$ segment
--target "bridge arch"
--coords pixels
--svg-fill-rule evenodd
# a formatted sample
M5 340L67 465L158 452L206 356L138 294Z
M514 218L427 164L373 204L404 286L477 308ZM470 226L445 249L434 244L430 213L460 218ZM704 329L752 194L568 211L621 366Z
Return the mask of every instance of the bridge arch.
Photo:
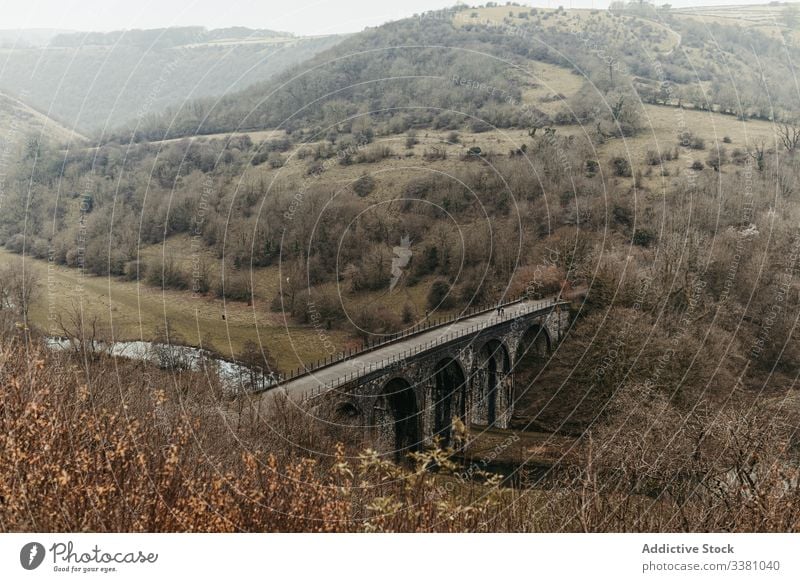
M477 388L476 397L474 403L473 420L479 424L494 425L498 418L503 415L510 402L512 382L510 354L503 341L497 337L486 341L478 351L476 361L476 368L474 374L474 384Z
M551 339L547 328L543 325L536 323L527 328L520 338L516 351L516 356L515 360L518 362L524 359L534 357L538 358L545 357L551 352Z
M440 438L442 446L450 446L452 439L452 428L453 418L457 417L465 422L467 413L467 377L462 366L456 358L449 356L438 361L433 369L432 412L432 436Z
M540 374L547 362L548 355L551 351L551 340L548 330L544 325L534 324L527 328L520 338L515 351L514 372L516 379L514 390L511 394L512 406L516 407L527 401L532 394L527 394L533 385L534 381Z
M345 400L336 404L334 410L335 418L340 422L349 424L353 422L361 416L361 411L359 406L355 403L349 400Z
M421 443L420 414L417 396L413 386L405 377L394 377L385 383L375 406L375 425L379 433L379 439L383 444L382 448L393 453L396 460L401 460L410 452L417 450Z

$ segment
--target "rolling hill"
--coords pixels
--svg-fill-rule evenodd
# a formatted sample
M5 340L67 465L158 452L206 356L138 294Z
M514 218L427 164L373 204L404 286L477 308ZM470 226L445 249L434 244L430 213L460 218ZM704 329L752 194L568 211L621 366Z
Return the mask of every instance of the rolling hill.
M463 7L423 14L362 32L271 80L215 100L200 99L173 110L136 132L135 139L154 140L189 135L278 128L291 132L298 128L324 130L356 115L369 114L370 122L382 130L401 132L411 127L457 128L480 124L472 117L497 127L524 127L571 121L574 112L580 120L581 111L562 111L560 116L542 114L544 98L534 103L526 102L526 92L540 87L535 74L541 63L559 65L587 82L587 100L611 90L631 92L632 100L711 110L746 118L790 120L796 115L796 87L784 80L793 78L793 64L800 54L795 44L784 42L784 35L793 33L789 26L731 18L708 19L703 12L686 12L635 5L621 11L532 9L512 4L503 6ZM560 102L558 87L552 88L549 102ZM528 105L523 116L515 102ZM124 140L129 133L116 131L116 138ZM568 103L570 109L579 109L582 104Z
M54 33L46 46L10 47L7 41L0 50L0 90L18 97L70 127L75 127L85 133L99 132L106 128L139 123L160 112L169 105L180 104L188 99L222 95L264 80L336 44L341 38L334 36L307 38L269 31L240 28L214 30L191 27L158 30L105 33Z
M4 93L0 92L0 149L4 158L4 174L8 174L16 163L19 156L18 150L25 141L30 138L45 139L49 142L62 146L69 144L81 147L85 145L86 141L85 137L50 118L17 99Z

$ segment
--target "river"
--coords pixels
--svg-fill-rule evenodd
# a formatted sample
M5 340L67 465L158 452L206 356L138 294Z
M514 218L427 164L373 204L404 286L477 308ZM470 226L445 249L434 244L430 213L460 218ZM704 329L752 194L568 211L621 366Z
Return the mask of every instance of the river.
M141 341L121 341L111 343L95 342L91 348L96 352L101 352L111 356L149 362L162 369L177 370L204 370L215 369L223 388L230 393L239 393L265 390L276 383L274 374L251 368L239 363L224 359L217 354L196 347ZM45 343L48 348L57 351L75 350L75 344L67 338L47 337ZM215 365L209 366L209 362Z

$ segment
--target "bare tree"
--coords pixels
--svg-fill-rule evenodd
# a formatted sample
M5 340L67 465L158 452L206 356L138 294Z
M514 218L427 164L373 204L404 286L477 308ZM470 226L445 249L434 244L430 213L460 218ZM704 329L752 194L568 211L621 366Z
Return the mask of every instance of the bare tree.
M760 172L764 170L765 160L765 141L762 139L760 143L755 145L751 151L748 147L748 155L756 162L757 168Z
M174 372L188 370L192 369L192 360L190 354L185 347L187 342L181 334L174 330L171 320L165 320L164 328L158 327L154 335L154 338L149 347L150 355L161 369L170 370Z
M5 268L0 274L0 309L14 309L22 318L26 324L31 305L39 295L39 277L34 271L28 268L24 260L18 260Z
M800 144L800 126L792 125L785 123L777 127L779 139L789 154L794 154Z
M243 373L241 379L246 389L257 391L263 390L271 384L271 375L277 372L276 362L265 345L260 346L251 340L247 340L244 344L243 349L238 358L239 362L245 367L247 371Z
M74 351L86 358L94 359L103 347L104 328L101 324L100 315L86 313L82 302L73 299L69 308L65 309L57 315L56 321L61 334L71 345Z

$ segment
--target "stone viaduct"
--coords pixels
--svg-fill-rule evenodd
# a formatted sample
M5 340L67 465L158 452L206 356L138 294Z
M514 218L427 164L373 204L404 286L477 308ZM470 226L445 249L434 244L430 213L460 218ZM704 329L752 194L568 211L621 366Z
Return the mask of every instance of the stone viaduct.
M569 323L568 303L551 298L542 300L521 300L456 318L439 325L415 330L358 353L347 355L336 361L283 380L267 394L284 394L293 401L329 420L363 429L377 450L386 453L394 452L398 457L428 444L438 435L444 445L451 441L453 420L459 418L466 424L506 428L511 418L516 400L514 370L525 357L545 357L564 334Z

